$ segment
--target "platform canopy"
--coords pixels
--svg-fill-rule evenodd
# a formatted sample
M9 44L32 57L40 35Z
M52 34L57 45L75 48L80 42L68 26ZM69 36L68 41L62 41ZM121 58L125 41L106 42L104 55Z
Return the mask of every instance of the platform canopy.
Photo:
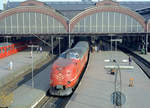
M38 34L49 34L67 33L68 28L67 24L67 20L69 20L55 10L41 2L33 0L27 0L29 1L22 2L18 7L7 10L4 11L0 13L0 34Z
M145 20L142 16L135 12L127 8L120 6L119 3L115 2L111 0L104 0L97 3L96 2L96 6L92 7L90 7L84 11L78 14L73 18L71 19L70 24L70 32L73 33L142 33L146 32L146 25Z

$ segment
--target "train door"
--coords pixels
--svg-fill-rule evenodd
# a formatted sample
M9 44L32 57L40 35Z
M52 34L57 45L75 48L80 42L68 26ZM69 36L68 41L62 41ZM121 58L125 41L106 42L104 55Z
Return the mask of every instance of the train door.
M3 47L2 48L2 55L3 57L7 56L6 50L6 46L5 46Z
M11 52L14 54L15 53L14 44L12 44L11 47Z
M17 53L17 44L16 43L12 45L14 45L14 53Z
M80 60L81 64L80 67L80 71L82 71L84 66L84 55Z
M76 55L76 56L78 59L78 67L77 65L78 69L78 73L81 73L82 67L82 58L79 57L79 54Z
M2 51L2 47L0 47L0 57L1 59L3 54Z
M10 48L11 55L14 54L14 44L12 44L11 43Z
M10 46L9 44L6 49L7 53L6 51L7 55L7 56L11 55Z

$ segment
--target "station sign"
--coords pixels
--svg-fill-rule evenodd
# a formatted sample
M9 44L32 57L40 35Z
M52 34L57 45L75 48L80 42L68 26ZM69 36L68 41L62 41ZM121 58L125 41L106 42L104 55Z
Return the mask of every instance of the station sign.
M110 41L114 42L118 42L122 43L122 39L111 39Z

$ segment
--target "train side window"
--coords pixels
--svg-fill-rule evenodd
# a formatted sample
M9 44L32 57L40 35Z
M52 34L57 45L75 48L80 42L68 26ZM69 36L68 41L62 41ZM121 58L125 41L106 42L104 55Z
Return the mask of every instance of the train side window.
M2 50L1 48L0 51L0 55L2 51Z

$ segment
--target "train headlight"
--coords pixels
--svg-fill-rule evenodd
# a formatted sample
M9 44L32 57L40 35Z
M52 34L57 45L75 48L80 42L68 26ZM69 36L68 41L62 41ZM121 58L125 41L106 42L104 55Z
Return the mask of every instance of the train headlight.
M70 84L72 82L69 81L66 83Z
M50 80L50 84L54 83L53 82L53 80Z

